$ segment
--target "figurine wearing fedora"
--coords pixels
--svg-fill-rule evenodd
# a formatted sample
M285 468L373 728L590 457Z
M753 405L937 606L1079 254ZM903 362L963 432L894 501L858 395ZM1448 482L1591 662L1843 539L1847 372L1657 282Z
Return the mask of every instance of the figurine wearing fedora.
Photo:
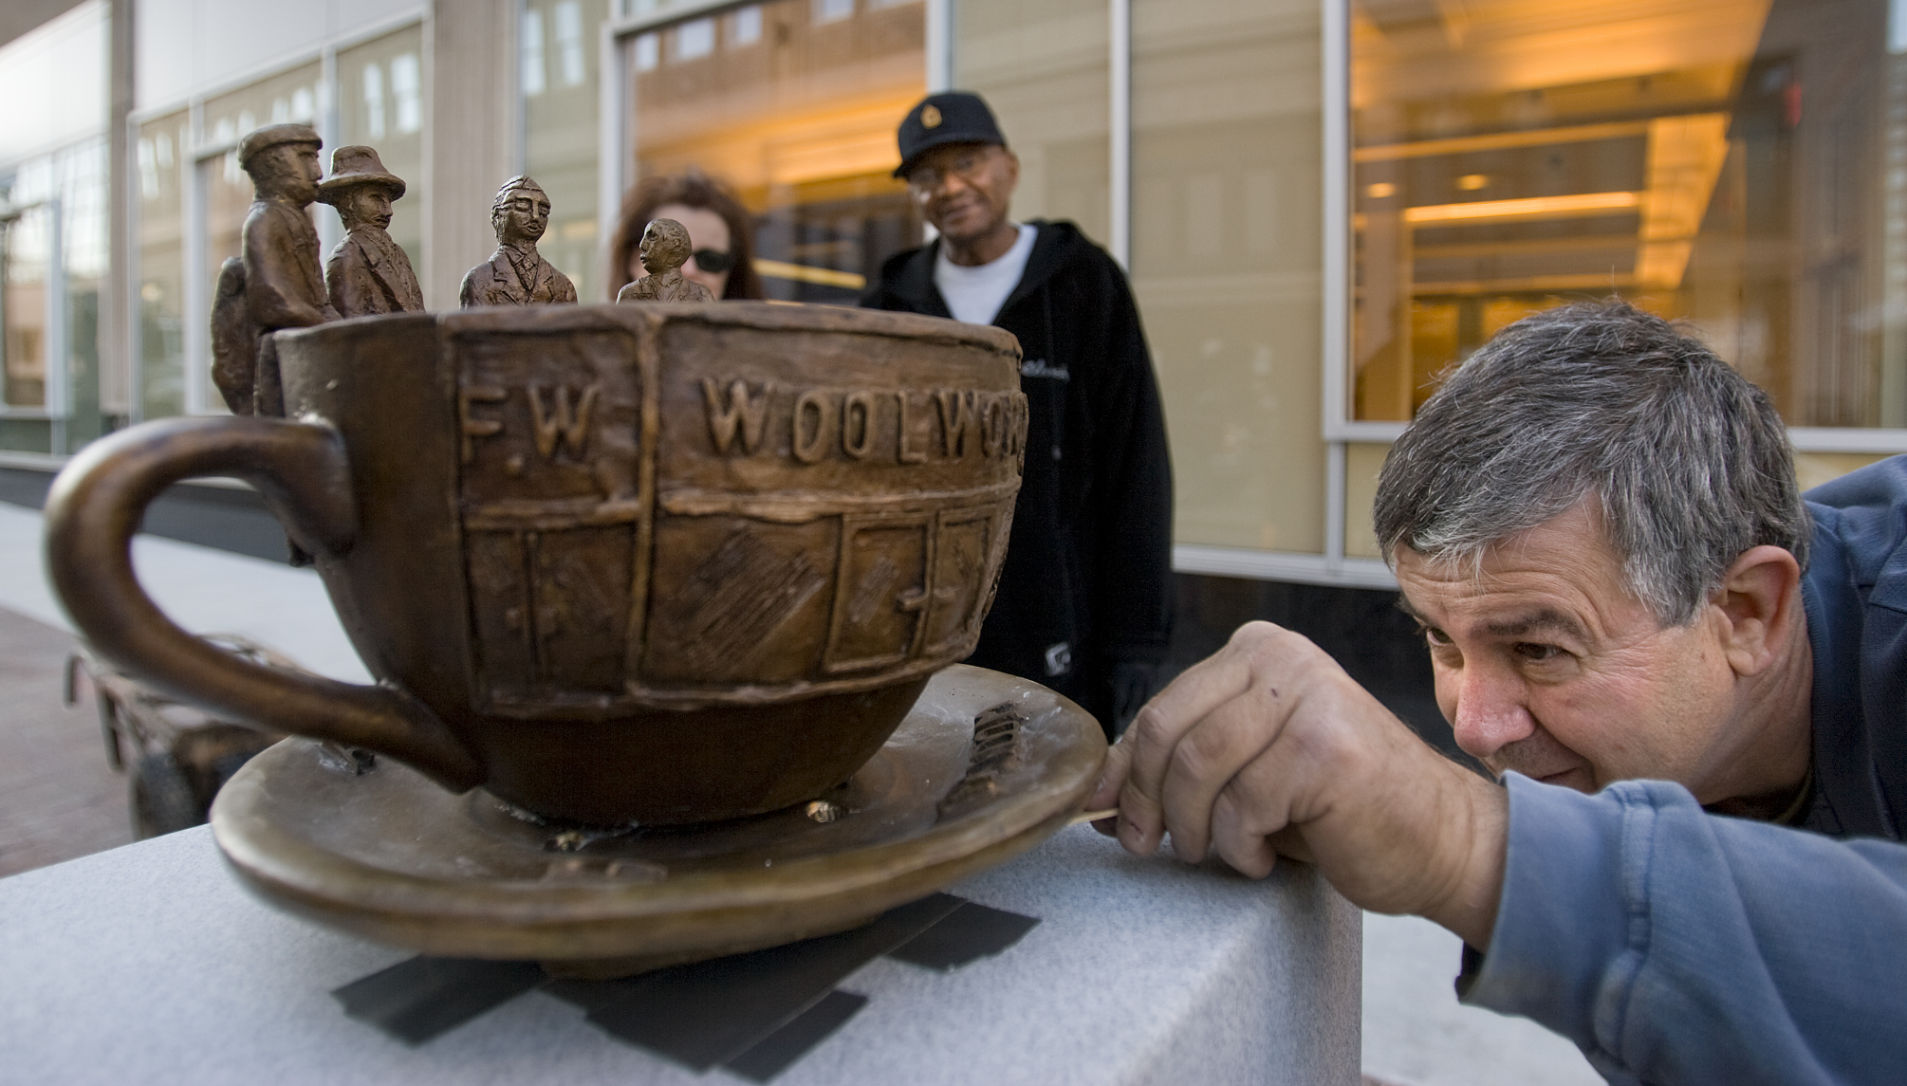
M343 317L402 312L421 312L424 308L422 293L407 254L387 233L393 202L404 195L406 182L385 170L376 151L368 146L346 146L333 152L331 175L319 184L317 199L336 208L348 233L333 250L324 269L330 302Z
M520 175L505 182L493 201L492 222L499 245L489 260L470 269L460 288L461 307L558 303L576 303L578 295L572 282L538 253L535 245L547 228L552 205L543 189L532 179Z
M968 92L930 94L911 109L898 127L899 168L895 171L938 236L931 244L890 258L861 304L995 325L1015 334L1022 347L1021 385L1030 405L1024 471L1003 573L971 663L1041 682L1083 705L1111 735L1143 704L1167 648L1172 594L1170 555L1172 484L1160 396L1137 310L1124 274L1114 261L1070 222L1010 219L1009 208L1020 167L985 100Z
M312 127L302 124L275 124L252 131L240 141L237 151L240 166L254 182L255 196L242 228L242 256L227 260L220 272L212 317L214 382L234 414L281 414L276 355L269 335L277 330L315 325L339 316L330 304L318 263L319 243L308 210L318 192L320 138Z

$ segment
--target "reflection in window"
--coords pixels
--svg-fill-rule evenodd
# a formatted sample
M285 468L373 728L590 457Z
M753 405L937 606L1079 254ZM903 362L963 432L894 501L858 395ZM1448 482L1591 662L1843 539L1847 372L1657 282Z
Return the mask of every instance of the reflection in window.
M180 113L141 125L140 143L153 147L148 189L143 183L137 208L137 317L134 334L141 386L133 390L142 417L157 417L181 413L183 396L184 314L182 211L183 172L174 148L184 144L187 115Z
M775 0L727 12L722 45L692 66L656 71L651 33L624 38L628 127L622 153L637 166L631 179L698 169L731 185L755 219L756 269L770 298L852 304L883 258L918 242L922 225L903 185L889 176L894 165L893 124L923 92L925 22L920 10L858 14L851 0ZM692 46L712 35L713 21L699 16L673 27L672 59L685 56L684 39ZM817 23L852 20L874 23L865 34L814 30ZM827 45L814 46L823 32Z
M339 92L337 146L368 143L375 147L385 168L408 183L405 194L395 204L388 234L408 253L414 267L422 267L422 242L430 195L424 181L424 157L420 120L421 107L417 60L421 44L421 29L409 27L340 52L336 59ZM315 214L321 227L342 226L337 214L328 208L318 208Z
M582 17L580 7L576 0L561 0L554 9L554 19L563 85L574 86L581 84L586 77Z
M521 93L526 97L538 95L545 89L545 72L543 56L543 25L540 11L532 9L522 12L519 71Z
M366 64L363 72L362 87L366 138L379 141L385 136L386 120L383 69L376 63Z
M421 98L419 61L416 52L405 52L391 60L391 81L396 110L396 126L398 131L404 133L417 133L421 125Z
M726 37L729 47L739 47L754 44L760 40L762 29L762 14L759 6L752 5L730 13L727 17Z
M574 281L580 296L595 300L601 269L597 205L600 187L599 108L598 65L585 43L594 43L610 10L610 0L522 0L525 11L542 11L555 35L555 78L540 96L525 94L522 101L523 169L543 187L552 204L551 219L538 247L541 255Z
M1887 52L1889 0L1846 0L1825 20L1810 0L1743 0L1615 7L1592 0L1545 0L1541 22L1529 21L1519 5L1435 6L1352 0L1352 191L1354 248L1352 398L1357 419L1406 419L1422 401L1435 372L1520 315L1566 300L1619 294L1659 313L1692 320L1717 350L1767 390L1792 426L1907 426L1907 314L1886 270L1901 260L1907 232L1890 232L1889 209L1907 210L1902 183L1884 170L1885 154L1907 154L1907 141L1886 126L1888 113L1907 106L1901 56Z
M46 403L48 294L51 248L49 205L41 204L0 221L0 353L0 386L7 407L39 407Z
M707 56L714 51L715 39L715 21L711 18L701 18L688 21L678 26L674 33L674 55L676 60L685 61Z

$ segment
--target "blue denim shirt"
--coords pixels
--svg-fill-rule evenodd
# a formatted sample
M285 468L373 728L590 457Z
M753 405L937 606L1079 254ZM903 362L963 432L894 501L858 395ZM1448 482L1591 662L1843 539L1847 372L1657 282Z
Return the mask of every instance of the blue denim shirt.
M1897 456L1808 493L1815 547L1802 585L1813 659L1813 800L1798 829L1710 815L1680 785L1624 781L1590 797L1509 774L1510 822L1504 886L1491 943L1465 989L1465 1002L1531 1018L1574 1041L1610 1081L1662 1083L1907 1083L1907 846L1898 843L1907 817L1907 459Z

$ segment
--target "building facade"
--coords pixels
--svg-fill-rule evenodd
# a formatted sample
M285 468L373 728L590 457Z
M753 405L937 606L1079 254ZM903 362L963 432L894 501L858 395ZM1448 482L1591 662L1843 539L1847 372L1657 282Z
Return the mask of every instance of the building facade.
M490 252L489 197L507 176L534 175L556 205L541 251L576 282L584 301L607 300L607 242L624 188L649 173L697 168L729 181L755 216L760 270L773 298L847 302L885 255L921 240L922 222L891 172L895 121L925 90L961 86L989 96L1023 165L1016 214L1075 220L1129 268L1162 381L1178 487L1174 563L1184 575L1276 585L1388 587L1367 519L1378 465L1440 368L1519 315L1565 299L1619 294L1698 325L1722 353L1774 394L1812 483L1907 446L1907 30L1894 0L340 0L264 4L246 0L44 0L19 7L0 28L0 83L54 108L0 121L0 318L6 325L0 447L23 459L62 457L99 432L145 418L222 411L206 376L210 288L250 200L234 147L250 127L289 119L316 124L328 147L368 142L409 185L391 232L410 251L431 308L452 307L460 276ZM313 209L326 247L341 233L334 212Z

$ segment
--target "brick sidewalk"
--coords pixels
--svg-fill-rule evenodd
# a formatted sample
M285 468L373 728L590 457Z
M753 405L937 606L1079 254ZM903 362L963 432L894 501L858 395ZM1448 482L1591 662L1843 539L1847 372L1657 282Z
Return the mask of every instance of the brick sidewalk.
M0 877L126 844L133 840L127 804L127 780L110 768L90 686L82 673L76 706L63 705L65 663L76 647L71 634L0 608L0 715Z

